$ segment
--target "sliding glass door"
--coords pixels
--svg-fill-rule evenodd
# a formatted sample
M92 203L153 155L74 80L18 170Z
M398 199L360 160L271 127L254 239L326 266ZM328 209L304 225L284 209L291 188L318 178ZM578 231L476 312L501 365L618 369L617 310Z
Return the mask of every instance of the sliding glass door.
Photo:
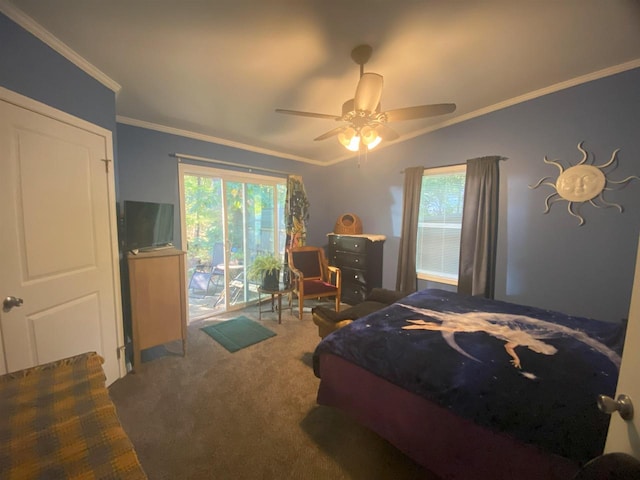
M286 179L252 174L247 174L199 166L180 164L181 194L182 244L187 253L187 281L190 321L213 315L220 312L242 308L258 298L257 284L249 280L246 273L254 258L261 253L276 253L283 259L285 232L283 211L286 191Z

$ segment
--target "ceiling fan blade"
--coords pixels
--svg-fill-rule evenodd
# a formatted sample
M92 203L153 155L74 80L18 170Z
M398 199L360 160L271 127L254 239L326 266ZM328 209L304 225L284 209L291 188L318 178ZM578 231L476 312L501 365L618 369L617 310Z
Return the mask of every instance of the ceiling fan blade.
M278 113L280 113L292 115L309 117L314 118L318 118L336 120L341 120L340 116L333 115L320 113L307 112L294 110L279 109L274 110Z
M372 112L376 109L380 101L383 87L383 78L381 75L374 73L364 73L361 77L357 86L354 101L354 105L357 112L359 110Z
M383 140L387 141L391 141L397 139L400 135L394 130L382 123L376 126L375 129L378 134Z
M456 110L456 105L452 103L445 103L441 104L424 105L397 109L386 111L387 121L391 122L415 119L430 117L451 113Z
M344 128L345 127L341 126L333 129L315 138L314 141L321 141L336 135L340 133Z

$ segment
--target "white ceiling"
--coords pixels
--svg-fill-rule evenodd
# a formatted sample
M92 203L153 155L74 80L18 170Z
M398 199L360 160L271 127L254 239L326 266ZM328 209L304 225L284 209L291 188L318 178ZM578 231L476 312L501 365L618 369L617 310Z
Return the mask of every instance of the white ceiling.
M338 114L344 101L353 97L360 69L350 58L351 48L364 42L375 48L366 69L384 75L383 110L423 104L456 102L457 112L442 117L393 123L392 127L402 135L400 140L583 81L640 66L640 1L634 0L235 0L198 1L156 0L0 0L0 10L36 30L42 27L69 48L108 77L106 83L118 92L116 110L120 122L190 135L253 150L323 165L350 157L335 137L315 143L313 138L339 125L332 120L288 116L273 112L279 108Z

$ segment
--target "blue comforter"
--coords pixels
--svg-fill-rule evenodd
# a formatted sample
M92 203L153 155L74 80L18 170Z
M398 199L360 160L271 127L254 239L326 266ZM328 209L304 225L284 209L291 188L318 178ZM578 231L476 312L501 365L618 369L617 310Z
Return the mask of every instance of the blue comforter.
M610 418L598 410L596 400L599 393L614 397L617 381L625 329L624 325L568 316L561 313L433 289L428 289L413 294L388 307L360 319L326 337L318 346L314 355L315 368L323 352L335 354L403 388L435 402L468 419L494 430L503 431L527 443L531 443L582 464L602 453Z

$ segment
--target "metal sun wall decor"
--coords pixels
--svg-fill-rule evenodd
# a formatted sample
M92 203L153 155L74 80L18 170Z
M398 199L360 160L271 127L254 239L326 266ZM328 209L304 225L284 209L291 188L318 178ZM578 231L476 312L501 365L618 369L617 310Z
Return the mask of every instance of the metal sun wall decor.
M575 165L571 165L566 169L558 161L548 160L546 155L543 159L544 163L556 166L560 172L555 183L550 182L551 176L541 178L535 185L529 185L529 189L536 189L543 184L553 188L557 191L546 197L544 214L549 213L552 204L562 200L567 200L569 214L579 219L579 227L586 223L579 211L582 203L587 201L596 208L605 208L616 207L621 214L623 210L621 205L605 201L603 197L604 191L618 190L624 187L633 180L640 180L639 176L630 176L623 180L615 181L606 177L605 169L617 163L617 154L621 149L614 150L609 161L601 165L587 164L588 154L582 147L583 141L576 146L583 155L582 161ZM574 203L579 203L575 212L573 208Z

